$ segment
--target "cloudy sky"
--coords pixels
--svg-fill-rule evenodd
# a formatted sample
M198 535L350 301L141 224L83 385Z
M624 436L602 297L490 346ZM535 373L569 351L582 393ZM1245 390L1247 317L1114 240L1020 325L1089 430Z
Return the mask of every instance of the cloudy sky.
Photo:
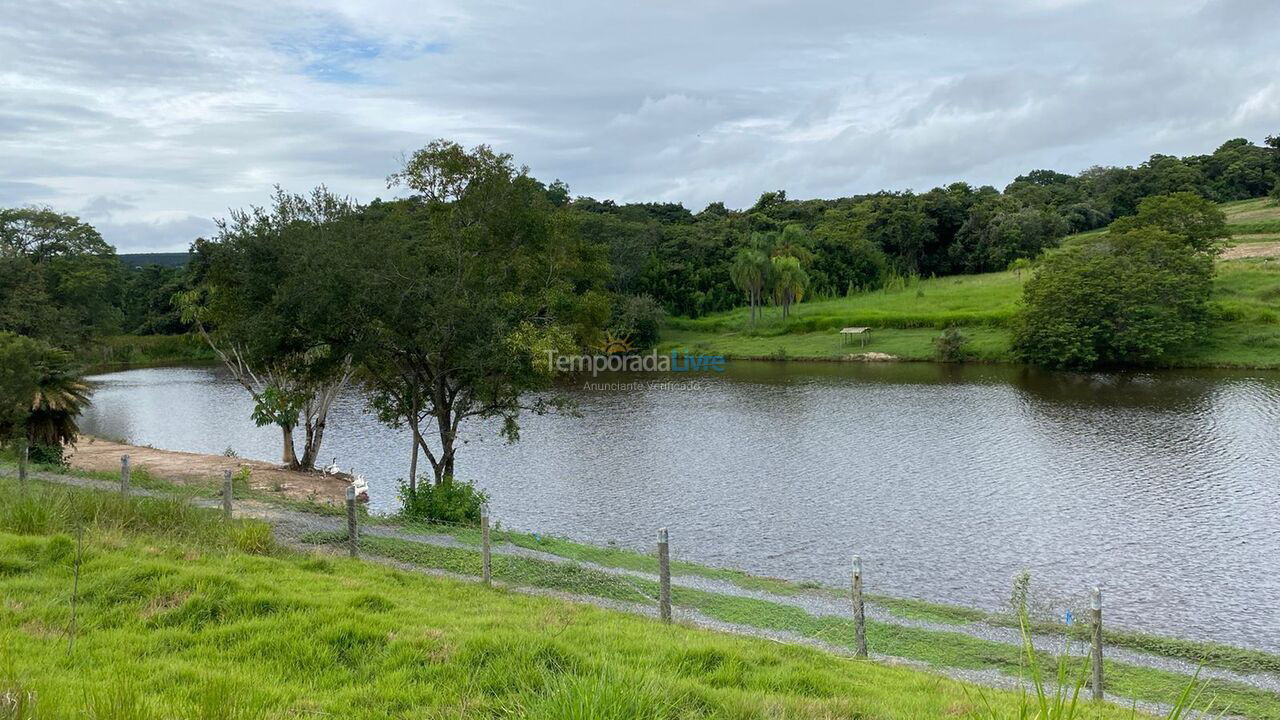
M778 2L762 0L570 0L517 2L406 0L86 0L79 2L1 0L10 6L0 27L0 206L46 204L93 222L122 252L181 250L231 208L265 200L275 182L298 192L320 183L363 200L389 195L384 181L403 155L440 136L511 152L540 179L565 179L573 193L613 199L679 201L696 211L715 199L746 207L764 190L782 188L792 197L831 197L882 189L923 189L958 179L1001 186L1025 170L1043 166L1073 172L1095 164L1137 164L1153 153L1209 152L1224 139L1280 133L1280 3L1273 0L1007 0Z

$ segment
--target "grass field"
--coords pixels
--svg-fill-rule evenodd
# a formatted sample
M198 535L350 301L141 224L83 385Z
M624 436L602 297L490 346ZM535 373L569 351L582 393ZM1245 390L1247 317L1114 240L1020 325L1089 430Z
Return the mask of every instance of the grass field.
M792 308L792 318L784 323L777 308L765 308L765 317L752 330L746 307L697 319L671 318L661 337L660 350L681 350L739 358L808 359L834 360L865 351L889 354L908 361L934 359L934 341L945 327L957 326L969 340L968 355L979 362L1012 362L1009 325L1019 307L1022 286L1030 273L1006 272L908 281L891 288L835 299L802 303ZM1262 199L1223 205L1229 222L1242 242L1235 255L1261 255L1220 261L1211 304L1214 320L1206 339L1170 358L1169 365L1183 367L1280 367L1280 262L1268 256L1280 250L1280 208ZM868 346L843 346L837 330L850 325L874 328ZM1097 231L1065 240L1068 244L1106 231Z
M550 598L533 597L341 558L296 553L274 545L267 525L250 521L229 522L180 502L149 499L123 500L112 494L35 485L24 499L8 481L0 491L0 718L274 718L278 717L581 718L835 718L896 719L977 717L988 699L1000 717L1012 717L1018 700L1011 694L973 688L926 672L841 658L812 649L693 629ZM1122 718L1130 713L1111 706L1088 706L1080 717ZM82 561L77 563L76 527L84 527Z

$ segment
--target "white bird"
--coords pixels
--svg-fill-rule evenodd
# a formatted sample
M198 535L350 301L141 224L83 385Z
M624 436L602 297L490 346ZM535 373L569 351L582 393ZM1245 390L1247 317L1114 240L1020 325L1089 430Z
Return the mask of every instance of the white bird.
M340 469L336 462L336 457L331 461L331 464L322 470L325 474L332 475L340 473Z
M357 500L368 501L368 485L366 479L361 475L353 473L353 478L351 484L354 489Z

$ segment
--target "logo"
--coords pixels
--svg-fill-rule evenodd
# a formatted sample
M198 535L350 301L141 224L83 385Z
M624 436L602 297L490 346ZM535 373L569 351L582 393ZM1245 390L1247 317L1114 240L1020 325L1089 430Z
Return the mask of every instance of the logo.
M547 351L548 366L561 373L588 373L594 377L602 372L647 372L668 373L725 372L726 357L720 355L705 355L674 351L663 355L651 350L648 354L637 354L629 334L615 335L611 330L606 332L603 339L590 347L597 354L561 355L551 350Z
M630 334L625 334L620 337L614 335L612 330L606 331L604 339L593 347L602 354L607 356L616 355L624 355L633 352L634 348L630 342Z

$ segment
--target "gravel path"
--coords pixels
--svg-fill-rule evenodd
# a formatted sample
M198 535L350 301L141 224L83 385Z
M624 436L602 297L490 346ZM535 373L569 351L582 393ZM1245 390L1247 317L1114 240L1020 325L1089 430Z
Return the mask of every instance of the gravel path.
M820 591L781 595L741 587L727 581L694 575L672 575L671 582L676 586L736 597L748 598L798 608L814 616L848 617L850 611L847 598ZM310 533L345 532L345 518L309 513L255 500L236 500L235 512L238 517L250 517L271 523L279 540L290 546L313 550L317 548L300 540ZM881 623L939 633L955 633L1020 648L1022 641L1019 630L979 622L952 624L900 617L873 603L866 603L866 617ZM689 608L673 608L678 619L709 628L814 646L846 656L849 649L794 633L723 622ZM545 552L501 542L493 544L492 553L566 564L574 564L620 578L633 578L656 582L656 574L574 560ZM1103 652L1109 660L1191 676L1198 670L1195 663L1107 645ZM450 535L418 532L378 524L363 524L361 535L393 538L417 543L476 551L476 545L465 543ZM634 613L656 616L656 603L647 593L636 587L638 596L649 601L631 603L542 589L512 586L513 590L536 595L548 595ZM1221 668L1200 667L1200 677L1233 682L1280 694L1280 675L1265 672L1243 673ZM879 659L931 669L958 679L994 687L1016 686L1017 680L998 672L940 668L901 658L885 657ZM30 476L46 482L103 490L117 490L118 484L100 480L35 471ZM477 579L383 558L368 558L377 562L431 574L473 580ZM1041 635L1032 637L1036 648L1055 655L1063 651L1063 638ZM191 498L192 503L202 507L221 508L221 500L212 498ZM154 497L172 497L169 493L132 488L135 495ZM15 476L17 472L12 467L0 469L0 475Z

